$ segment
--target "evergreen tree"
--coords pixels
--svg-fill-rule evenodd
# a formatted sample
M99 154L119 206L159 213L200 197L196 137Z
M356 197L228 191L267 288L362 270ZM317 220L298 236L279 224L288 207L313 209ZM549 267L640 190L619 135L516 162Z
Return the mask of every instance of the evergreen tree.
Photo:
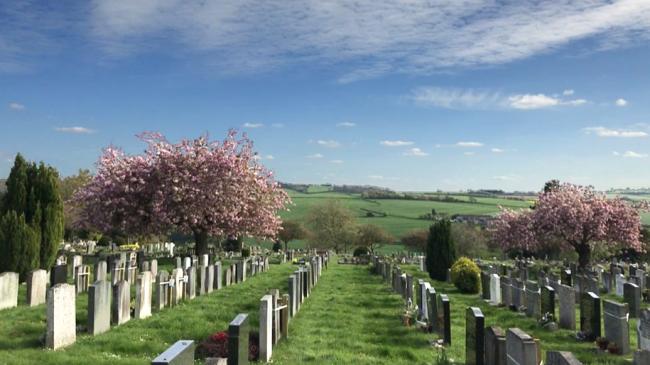
M26 206L28 197L28 164L20 154L17 154L14 165L6 182L7 191L4 197L3 209L2 214L3 214L10 210L17 211L23 211Z
M21 280L25 278L26 274L30 271L38 267L39 262L39 239L37 231L30 227L26 222L23 214L19 214L14 211L8 211L0 220L0 251L3 253L0 256L0 272L8 271L20 273Z
M447 219L443 219L430 226L426 254L426 266L429 273L430 277L436 280L442 281L446 280L448 269L452 266L455 261L455 249L451 231L451 222Z

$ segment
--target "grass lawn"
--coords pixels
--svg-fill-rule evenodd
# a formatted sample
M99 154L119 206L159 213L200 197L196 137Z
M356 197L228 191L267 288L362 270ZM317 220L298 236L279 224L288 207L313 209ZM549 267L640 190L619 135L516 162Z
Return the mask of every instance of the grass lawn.
M283 293L287 293L287 278L296 268L289 264L271 266L270 271L251 278L244 282L183 303L177 307L154 313L152 317L144 320L132 320L101 335L93 337L86 334L77 334L77 343L67 348L56 351L42 349L41 338L46 330L46 322L45 305L29 308L24 306L25 287L21 286L19 307L1 311L0 330L0 364L140 364L149 364L151 360L173 343L181 339L190 339L199 342L215 332L227 329L228 323L239 313L250 313L251 327L257 328L259 320L259 300L270 289L278 288ZM77 325L86 325L87 311L87 294L82 294L77 297Z
M434 352L428 341L435 336L402 326L400 316L404 305L400 296L392 292L388 284L382 281L381 277L370 274L367 266L351 265L337 265L334 257L329 266L295 318L289 323L289 339L280 342L274 350L273 357L274 364L373 364L432 364Z

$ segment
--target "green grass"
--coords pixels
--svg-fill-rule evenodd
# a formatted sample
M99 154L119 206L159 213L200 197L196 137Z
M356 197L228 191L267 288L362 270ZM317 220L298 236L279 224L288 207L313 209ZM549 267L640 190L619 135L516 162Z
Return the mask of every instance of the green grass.
M132 320L123 325L111 328L109 332L94 337L78 332L76 344L64 349L55 351L43 349L41 338L46 330L45 305L29 308L24 306L25 288L21 286L19 307L1 311L0 330L0 364L140 364L149 364L152 359L177 340L186 339L201 341L214 332L227 329L228 323L239 313L249 313L252 327L257 328L259 320L259 299L271 289L276 288L285 294L287 290L287 276L296 269L291 264L272 265L270 271L249 279L244 282L183 303L175 308L166 309L145 320ZM87 317L87 294L77 296L77 324L85 326Z

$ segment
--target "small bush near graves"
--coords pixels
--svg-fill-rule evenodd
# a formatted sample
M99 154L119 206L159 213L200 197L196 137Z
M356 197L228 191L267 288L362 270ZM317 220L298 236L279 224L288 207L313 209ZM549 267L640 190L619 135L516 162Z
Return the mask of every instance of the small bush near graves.
M279 252L282 248L282 244L279 242L275 242L272 247L272 250L275 252Z
M470 258L462 257L456 261L451 268L451 279L454 284L461 292L473 294L479 292L480 288L480 269Z
M368 254L368 249L365 247L357 247L353 252L353 256L355 257L364 256Z

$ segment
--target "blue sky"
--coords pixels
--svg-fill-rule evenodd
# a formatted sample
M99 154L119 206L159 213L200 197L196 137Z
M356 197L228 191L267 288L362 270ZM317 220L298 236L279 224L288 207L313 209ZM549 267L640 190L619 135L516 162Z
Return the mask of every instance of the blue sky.
M285 1L281 2L164 0L158 1L0 2L0 176L7 176L15 153L56 166L64 176L94 165L102 148L112 143L134 154L144 149L134 135L145 130L160 131L172 140L206 133L221 139L230 127L249 133L263 161L284 182L371 184L406 190L501 188L507 190L537 190L550 178L599 187L650 187L650 1L497 2L484 0L416 1Z

